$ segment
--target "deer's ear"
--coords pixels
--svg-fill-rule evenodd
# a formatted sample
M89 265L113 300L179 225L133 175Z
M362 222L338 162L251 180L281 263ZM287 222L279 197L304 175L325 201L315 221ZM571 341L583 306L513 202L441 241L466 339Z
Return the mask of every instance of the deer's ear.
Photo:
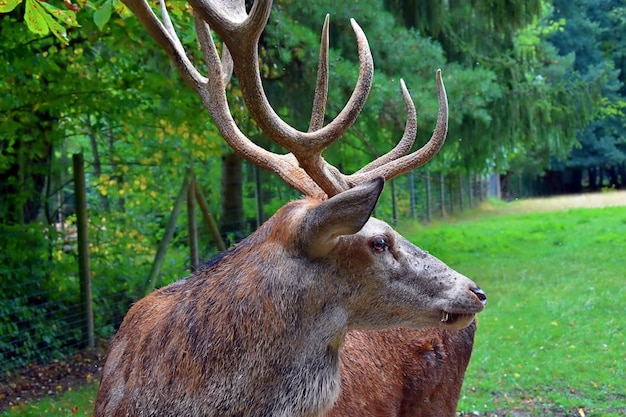
M337 237L356 233L363 227L370 217L380 196L384 185L383 177L378 177L334 196L308 212L304 220L302 229L301 240L306 254L313 258L318 258L327 254L334 248Z

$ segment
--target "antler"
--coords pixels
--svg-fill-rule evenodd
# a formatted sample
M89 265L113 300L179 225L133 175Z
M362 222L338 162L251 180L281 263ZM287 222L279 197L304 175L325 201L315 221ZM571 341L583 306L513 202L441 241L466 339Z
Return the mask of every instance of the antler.
M188 0L194 10L196 30L208 70L208 77L203 76L190 61L174 30L163 0L160 1L163 22L159 20L145 0L123 0L157 42L170 56L186 81L198 93L223 137L236 152L252 163L277 174L292 187L304 194L323 198L332 196L376 176L381 176L388 180L428 162L442 148L447 132L447 100L439 69L436 77L439 99L439 109L437 126L429 142L417 151L408 154L414 142L417 128L415 107L402 80L401 87L408 115L404 136L395 148L352 175L344 175L323 159L322 152L341 137L352 126L362 109L371 88L373 75L373 60L365 34L352 18L351 23L357 39L360 68L355 88L348 102L334 120L323 126L328 84L328 15L323 26L316 91L309 131L303 132L295 129L286 123L275 113L264 92L258 66L258 43L269 16L272 0L257 0L247 14L244 0ZM237 126L229 111L225 90L233 67L239 82L247 108L261 130L266 136L290 152L284 155L272 153L258 146L245 136ZM225 46L220 60L210 29L217 33Z

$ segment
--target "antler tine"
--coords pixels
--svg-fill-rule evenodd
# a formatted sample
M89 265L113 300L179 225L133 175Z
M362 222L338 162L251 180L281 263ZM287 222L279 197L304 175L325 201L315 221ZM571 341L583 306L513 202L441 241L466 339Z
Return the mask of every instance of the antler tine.
M309 132L315 131L321 129L323 125L328 92L328 72L329 26L329 16L327 13L323 26L320 47L320 52L314 101L312 108L312 114L309 126Z
M210 74L209 78L203 76L188 58L171 21L164 0L159 0L162 16L162 22L155 14L146 0L123 0L125 4L134 14L159 45L168 54L186 82L197 92L224 138L235 151L250 162L275 173L290 186L301 193L326 199L326 194L299 165L297 160L292 154L280 155L268 151L256 145L241 132L230 115L225 94L225 87L232 75L233 61L229 50L224 44L221 63L207 23L195 16L196 30ZM222 0L223 4L238 21L243 21L247 17L244 2L236 3Z
M224 86L226 86L230 80L232 76L233 70L233 63L232 58L228 49L225 44L223 45L222 56L222 78Z
M353 175L347 176L347 180L350 184L355 185L363 182L370 178L381 176L386 180L390 180L400 175L423 165L430 161L437 153L443 145L447 134L448 120L448 106L446 92L441 75L441 71L439 68L436 73L436 81L438 89L438 96L439 108L436 127L429 141L419 149L409 155L405 155L365 172L363 169Z

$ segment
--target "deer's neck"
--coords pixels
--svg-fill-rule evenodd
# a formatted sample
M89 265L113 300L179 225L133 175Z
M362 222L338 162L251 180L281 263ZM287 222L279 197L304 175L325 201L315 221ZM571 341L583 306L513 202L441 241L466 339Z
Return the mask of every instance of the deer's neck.
M333 404L339 394L339 350L347 329L347 315L342 306L325 302L325 274L309 265L301 265L295 260L285 262L282 256L280 266L277 259L246 257L247 261L232 260L237 267L236 271L218 265L191 278L181 289L189 298L180 301L197 314L192 321L200 320L202 329L209 329L205 337L195 349L210 357L211 383L227 386L231 392L245 398L249 393L262 392L265 398L247 398L248 407L256 402L261 415L288 416L301 416L318 415ZM220 346L218 351L207 351L207 346ZM227 254L221 262L231 263Z

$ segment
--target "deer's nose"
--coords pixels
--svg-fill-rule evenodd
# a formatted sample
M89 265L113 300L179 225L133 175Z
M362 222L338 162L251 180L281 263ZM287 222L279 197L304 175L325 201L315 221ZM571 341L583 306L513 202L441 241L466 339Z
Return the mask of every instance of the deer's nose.
M482 304L485 305L487 304L487 297L484 291L477 287L473 288L471 288L470 291L474 293Z

